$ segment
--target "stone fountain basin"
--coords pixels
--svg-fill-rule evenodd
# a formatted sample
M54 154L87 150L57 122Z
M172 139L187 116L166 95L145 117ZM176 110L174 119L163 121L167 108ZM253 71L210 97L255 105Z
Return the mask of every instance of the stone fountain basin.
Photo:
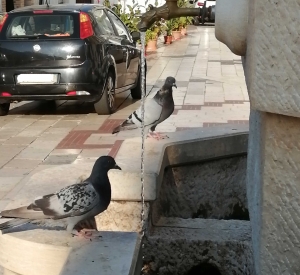
M190 164L210 160L241 155L247 153L248 130L246 126L227 125L225 126L190 130L169 134L169 139L161 141L147 140L145 156L145 187L146 217L149 216L150 206L159 196L163 180L165 168L169 166ZM141 138L132 138L124 141L116 158L118 165L122 167L122 171L110 171L109 175L112 187L112 201L107 211L96 217L97 229L103 231L116 231L108 233L121 234L136 234L130 240L131 250L125 253L130 264L126 270L127 274L132 274L138 270L137 266L141 265L141 261L137 260L140 255L140 241L136 232L140 231L141 191L140 168ZM34 259L25 256L36 255L36 271L40 268L38 264L44 253L53 253L53 258L49 266L53 264L56 257L56 249L64 251L59 264L65 270L67 263L66 259L75 259L74 263L80 260L76 256L77 246L68 237L62 237L66 242L75 245L70 256L70 248L58 243L39 243L36 238L30 238L30 236L40 236L45 235L46 231L36 231L44 228L17 233L13 232L8 234L0 235L0 265L19 274L33 275L32 271L35 267L25 272L29 262ZM91 170L94 160L85 164L80 161L73 164L35 170L19 184L12 194L6 209L17 207L30 203L32 199L43 194L50 193L75 182L88 176ZM121 247L128 246L121 238L116 237L116 243L112 244L112 248L109 252L108 258L114 259L114 251L118 250L117 242ZM17 245L22 248L23 254L15 254L10 248ZM90 250L84 251L84 246L78 248L86 255L93 254L93 244ZM19 259L21 269L14 269L13 263ZM64 232L56 231L48 234L64 234ZM100 241L98 246L103 248L105 243ZM107 268L113 265L112 261L107 264ZM63 274L56 271L48 274ZM109 274L124 274L126 273L113 272ZM35 247L39 254L34 254ZM44 265L48 264L44 258ZM114 236L110 239L113 243ZM88 244L85 249L90 249ZM15 255L20 255L16 259Z

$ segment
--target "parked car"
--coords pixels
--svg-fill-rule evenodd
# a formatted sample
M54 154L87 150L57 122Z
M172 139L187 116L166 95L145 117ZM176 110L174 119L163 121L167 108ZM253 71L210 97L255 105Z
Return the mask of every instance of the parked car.
M29 6L11 11L5 15L0 26L0 115L7 115L11 101L38 100L80 100L94 103L95 110L99 114L111 114L115 108L115 95L130 88L133 99L141 99L141 51L136 48L136 41L141 37L139 32L130 33L124 24L114 12L102 5L85 4L63 5L55 5Z
M194 17L193 20L194 25L199 25L200 23L204 26L205 22L209 22L214 23L215 21L215 9L216 1L208 0L191 0L190 3L192 4L194 3L195 4L195 8L200 8L201 10L199 16Z

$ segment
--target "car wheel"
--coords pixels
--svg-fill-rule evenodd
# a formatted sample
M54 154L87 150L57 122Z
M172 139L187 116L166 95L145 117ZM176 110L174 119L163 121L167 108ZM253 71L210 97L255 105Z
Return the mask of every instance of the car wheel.
M10 106L10 103L0 103L0 116L6 116L8 114Z
M112 72L108 72L107 78L104 86L104 90L103 94L101 98L98 102L94 103L94 108L98 115L105 115L113 113L113 112L115 108L115 81L114 76Z
M141 70L140 70L138 79L137 84L135 88L131 89L131 95L133 99L141 99L142 93L141 83L142 79L141 74ZM146 78L145 76L144 82L144 86L146 89Z

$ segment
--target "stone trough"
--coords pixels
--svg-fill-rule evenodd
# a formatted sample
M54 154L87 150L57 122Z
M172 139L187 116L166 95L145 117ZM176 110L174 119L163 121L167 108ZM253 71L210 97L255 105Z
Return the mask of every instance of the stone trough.
M246 155L241 155L184 166L170 167L166 169L160 193L156 201L151 206L151 227L146 239L145 254L145 274L205 274L209 275L218 274L227 275L238 274L253 275L253 268L251 244L251 231L247 206L246 187ZM214 273L203 264L213 267L221 273ZM206 269L207 273L200 273ZM198 271L192 271L198 267Z

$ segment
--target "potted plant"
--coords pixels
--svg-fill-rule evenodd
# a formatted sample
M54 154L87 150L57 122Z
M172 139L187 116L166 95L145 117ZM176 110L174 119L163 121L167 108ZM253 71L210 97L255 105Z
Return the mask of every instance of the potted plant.
M181 39L181 27L179 18L173 18L168 21L170 21L171 31L172 29L171 33L172 32L173 41Z
M157 42L158 38L161 33L162 29L162 23L161 21L157 21L146 31L145 38L146 51L156 51L157 49Z
M154 28L151 28L147 30L145 35L145 39L146 51L156 51L157 49L157 41L159 33L159 31L158 30Z
M171 44L172 42L172 25L170 20L169 20L162 22L162 32L164 36L164 44Z
M192 20L192 18L190 17L181 17L179 18L181 29L181 35L183 36L187 35L187 25L190 24L191 24Z

